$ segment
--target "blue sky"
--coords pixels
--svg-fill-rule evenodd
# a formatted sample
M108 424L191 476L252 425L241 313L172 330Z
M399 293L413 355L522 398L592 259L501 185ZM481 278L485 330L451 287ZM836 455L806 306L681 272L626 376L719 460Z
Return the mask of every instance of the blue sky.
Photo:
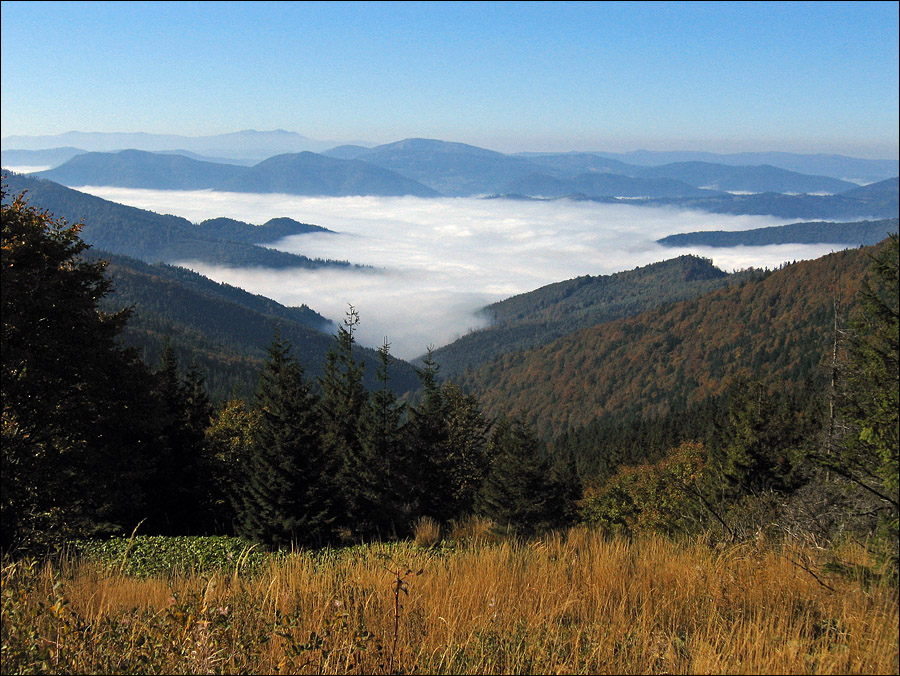
M716 151L773 150L834 153L891 159L898 157L898 3L653 3L212 3L51 3L2 1L0 109L2 136L55 134L67 131L137 131L199 135L282 128L320 140L386 142L417 136L470 143L502 151L680 149Z

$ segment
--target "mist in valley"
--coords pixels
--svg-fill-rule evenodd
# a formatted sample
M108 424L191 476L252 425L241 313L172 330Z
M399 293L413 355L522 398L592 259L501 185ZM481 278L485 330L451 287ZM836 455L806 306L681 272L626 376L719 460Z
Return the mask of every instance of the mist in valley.
M742 230L796 222L768 216L734 216L673 209L564 200L544 201L463 198L367 197L326 198L203 191L161 191L89 186L78 189L112 201L196 221L226 216L258 225L281 215L337 232L294 236L268 246L314 258L338 259L370 267L277 270L254 268L228 268L187 261L176 262L217 281L231 284L289 305L305 304L338 323L352 304L362 316L357 338L361 344L376 348L387 338L394 355L407 360L422 355L429 346L439 347L485 324L478 311L487 304L555 282L583 275L606 275L690 253L710 258L726 272L749 267L776 267L784 262L816 258L839 248L833 244L719 248L701 247L667 248L654 241L669 234L706 230Z

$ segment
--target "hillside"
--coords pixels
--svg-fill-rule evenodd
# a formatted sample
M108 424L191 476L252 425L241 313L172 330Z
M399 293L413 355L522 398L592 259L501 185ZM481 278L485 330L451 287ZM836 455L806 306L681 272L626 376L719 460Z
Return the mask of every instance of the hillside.
M326 353L332 347L336 328L330 321L307 307L287 307L269 299L226 284L218 283L186 269L162 264L149 265L135 259L92 249L90 256L110 261L107 270L114 283L114 292L102 302L109 311L129 306L135 310L124 331L125 343L142 349L147 363L157 363L165 339L170 341L183 365L195 363L202 369L212 396L219 401L235 395L250 397L255 390L266 347L271 342L276 326L283 339L291 342L296 356L311 377L321 375ZM391 369L391 385L401 394L419 387L413 367L397 359ZM365 383L374 388L378 360L375 350L359 347L358 354L366 364Z
M385 168L354 159L346 160L328 157L310 152L278 155L265 160L247 169L246 173L215 184L214 189L241 192L267 193L272 192L301 195L332 196L367 195L394 196L412 195L422 197L438 197L438 192L412 179Z
M650 416L663 414L675 404L687 405L722 392L736 373L748 372L771 381L794 382L818 376L832 339L834 297L846 302L853 294L870 262L870 248L841 251L813 261L800 262L688 301L653 309L641 314L575 332L544 346L499 357L462 376L461 384L480 397L490 415L521 411L542 434L553 435L584 425L599 416L630 411Z
M745 275L729 275L713 266L709 260L691 256L681 257L606 276L584 276L546 286L487 306L482 312L491 322L489 327L468 334L434 352L433 356L440 365L442 375L452 378L471 368L503 354L546 344L572 332L624 317L635 315L657 306L699 296L741 279Z
M831 243L856 246L873 245L884 239L888 233L898 233L898 218L873 221L863 221L847 223L819 222L808 222L739 231L709 231L673 234L656 241L662 245L672 247L696 245L718 247L749 246L759 246L795 243L811 244L818 243Z
M5 201L27 190L26 202L74 223L85 220L82 238L91 246L150 262L174 262L190 260L236 267L256 266L278 268L299 267L348 266L345 262L316 259L265 248L246 240L252 226L246 223L242 235L232 240L227 233L222 235L205 226L198 227L184 218L156 213L123 205L71 189L50 181L10 173L2 179L7 187ZM285 230L283 225L267 230L273 233L289 232L293 235L308 230L304 227Z
M240 176L245 172L246 168L231 164L218 164L174 154L164 154L135 150L123 150L115 153L92 152L77 155L55 168L33 174L36 176L69 186L99 185L164 190L199 190L209 188Z
M35 173L37 177L44 178L70 186L98 185L167 190L192 190L209 189L223 191L328 196L369 195L396 196L400 195L437 196L436 192L412 180L389 170L359 161L332 158L310 152L276 155L251 166L246 166L195 159L177 154L166 154L135 150L124 150L112 153L95 152L78 155L52 169Z

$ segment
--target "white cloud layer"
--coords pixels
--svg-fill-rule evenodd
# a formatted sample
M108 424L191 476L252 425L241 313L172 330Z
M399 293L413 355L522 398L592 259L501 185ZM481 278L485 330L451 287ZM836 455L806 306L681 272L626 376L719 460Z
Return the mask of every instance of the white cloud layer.
M339 323L351 303L361 314L359 341L375 348L387 337L395 355L408 360L422 354L430 344L439 347L482 324L476 313L484 305L552 283L583 275L609 274L691 253L709 258L727 272L752 266L773 268L786 261L812 259L833 251L834 245L788 245L724 248L664 248L654 240L674 233L705 230L743 230L793 222L766 216L735 216L671 209L560 200L549 202L447 198L434 199L369 197L315 198L273 194L242 194L205 191L159 191L87 186L78 190L137 207L182 216L194 222L222 216L257 224L282 215L329 228L341 234L304 234L275 243L275 248L312 257L333 258L373 266L376 270L270 270L225 268L187 261L181 264L215 280L232 284L290 305L305 304Z

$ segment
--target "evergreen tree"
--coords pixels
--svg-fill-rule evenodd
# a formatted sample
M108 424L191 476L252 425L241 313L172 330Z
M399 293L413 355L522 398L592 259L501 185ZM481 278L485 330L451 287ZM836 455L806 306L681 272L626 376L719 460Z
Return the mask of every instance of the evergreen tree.
M488 436L490 425L482 413L479 401L472 395L463 393L455 383L448 382L443 385L441 394L445 405L446 427L445 453L449 483L448 512L452 518L458 518L473 513L476 497L488 468Z
M410 488L411 517L415 518L426 516L444 523L454 516L453 490L447 448L449 432L448 427L448 408L444 393L437 380L438 366L433 359L430 347L423 361L424 367L417 372L422 386L422 397L420 403L411 410L407 430L409 457L408 480Z
M317 544L327 539L333 519L331 488L328 481L328 467L321 455L315 401L303 377L303 369L290 354L290 346L276 335L267 350L267 356L256 398L256 405L260 413L259 421L253 430L252 442L242 489L242 502L238 516L238 533L272 547L282 547L294 544Z
M344 503L339 524L352 533L358 530L359 525L367 521L365 493L367 480L358 473L365 463L364 454L359 437L359 424L367 393L362 383L364 363L356 360L353 349L355 342L354 334L359 323L359 314L351 305L344 321L338 329L333 346L327 354L322 376L319 381L321 388L321 397L318 404L318 412L321 425L323 453L336 465L336 486Z
M817 458L820 463L876 498L895 544L898 537L898 482L900 443L898 433L900 365L898 358L898 320L899 311L898 237L892 234L882 245L873 258L870 275L865 280L859 296L859 306L847 333L845 362L838 403L838 416L846 430L839 447Z
M403 534L410 521L406 499L410 488L407 483L408 461L402 423L404 407L389 387L389 366L392 360L386 339L379 349L379 368L376 374L380 387L370 394L360 416L358 436L362 453L354 470L358 485L356 526L358 531L366 535L378 535L385 537L395 534Z
M142 517L145 497L142 490L148 467L145 449L151 448L157 433L158 402L151 396L152 376L133 351L123 349L116 340L129 314L125 311L110 315L99 310L99 302L112 289L102 261L88 262L82 257L88 247L80 238L81 225L72 225L29 207L21 196L2 206L2 350L2 474L2 545L4 550L41 548L64 536L130 530Z
M730 488L732 494L757 494L771 490L783 492L795 488L797 479L798 449L802 442L802 432L787 398L774 394L763 382L737 379L730 388L726 418L721 428L719 438L714 442L712 455L720 477Z
M163 408L161 419L162 432L153 461L154 469L149 486L151 498L148 531L173 535L202 533L207 526L209 485L203 465L205 430L210 421L211 409L199 371L194 366L186 378L181 375L174 349L167 340L164 345L161 364L157 372L157 392Z
M500 528L508 527L525 537L547 529L563 525L570 510L565 500L565 488L553 480L549 461L542 452L541 443L524 421L517 419L512 421L502 420L497 424L492 434L490 445L490 466L478 496L477 508L479 513L492 519Z

